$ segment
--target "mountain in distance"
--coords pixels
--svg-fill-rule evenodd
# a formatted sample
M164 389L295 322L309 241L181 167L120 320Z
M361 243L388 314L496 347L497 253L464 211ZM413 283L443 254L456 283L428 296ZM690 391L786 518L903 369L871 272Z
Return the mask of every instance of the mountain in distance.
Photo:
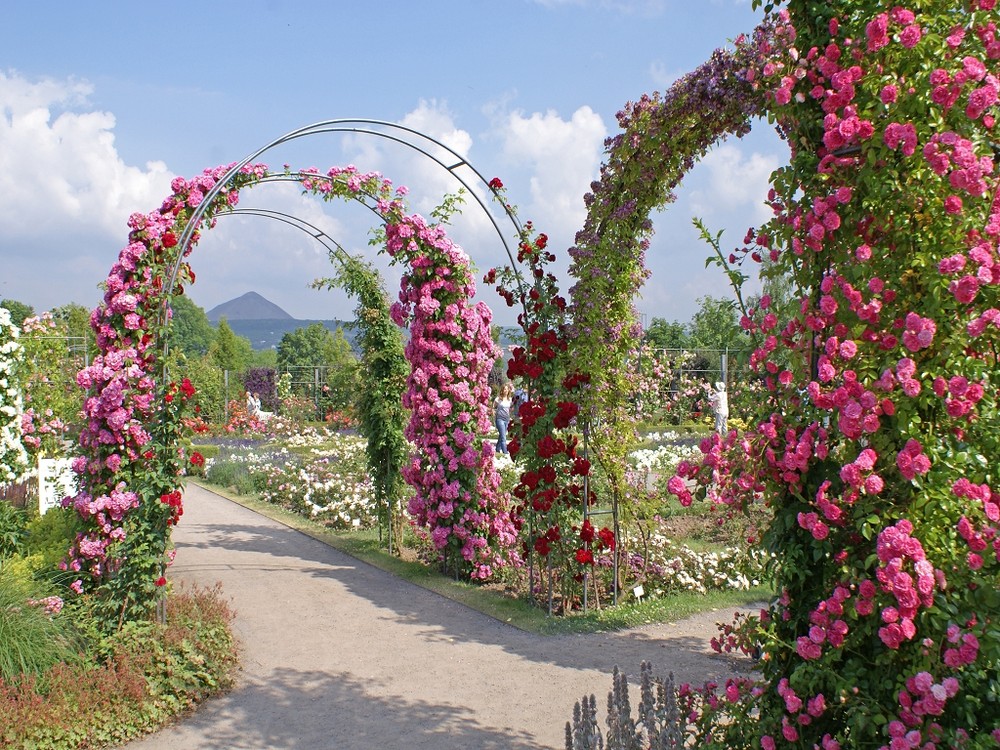
M255 351L277 348L284 334L319 322L333 333L342 328L346 337L357 353L356 331L352 326L353 321L297 319L256 292L249 292L241 296L216 306L206 313L210 322L217 326L220 319L224 317L234 333L249 340ZM507 326L500 329L500 346L506 349L515 344L523 345L524 335L520 328Z
M344 328L346 338L355 346L353 332L345 328L345 322L338 320L306 320L294 318L279 306L271 302L258 293L251 291L239 297L216 306L206 313L210 322L217 326L220 319L225 318L229 326L235 334L247 338L251 343L253 349L257 351L276 348L285 334L315 323L321 323L334 334L338 328Z
M279 306L271 302L256 292L250 291L239 297L216 306L206 313L210 322L216 325L223 316L231 326L234 321L257 320L293 320L292 316L285 311Z

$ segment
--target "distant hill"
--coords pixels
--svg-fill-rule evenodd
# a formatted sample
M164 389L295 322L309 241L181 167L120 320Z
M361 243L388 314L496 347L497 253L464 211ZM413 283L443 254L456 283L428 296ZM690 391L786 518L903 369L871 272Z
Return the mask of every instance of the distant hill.
M251 343L253 349L258 351L277 347L285 333L291 332L300 328L304 328L314 323L320 323L333 333L339 328L343 328L345 338L351 343L353 348L357 349L355 342L355 332L347 328L348 323L340 320L321 320L277 319L231 320L227 319L227 323L234 333L248 339Z
M342 328L345 336L357 353L356 331L352 327L354 321L298 319L293 318L281 308L255 292L248 292L240 297L221 304L206 313L210 322L216 325L221 318L225 318L233 332L249 340L255 351L277 348L284 334L319 322L333 333ZM516 344L523 344L524 335L520 328L507 326L500 329L500 344L505 350Z
M232 323L236 321L263 320L294 320L291 315L259 294L251 291L239 297L214 307L206 313L209 320L214 324L218 323L221 318L225 317L228 323L236 330Z

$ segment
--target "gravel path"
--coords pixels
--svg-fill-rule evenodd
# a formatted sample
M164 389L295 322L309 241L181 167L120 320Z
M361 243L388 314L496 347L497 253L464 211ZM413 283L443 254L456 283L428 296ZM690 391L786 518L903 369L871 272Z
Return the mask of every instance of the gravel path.
M651 661L657 674L673 671L678 681L697 683L747 672L750 663L713 654L707 645L717 622L732 619L729 611L710 612L683 621L603 634L540 636L520 631L434 593L405 582L193 484L185 492L185 515L174 535L178 553L171 577L208 586L220 581L236 612L235 630L243 645L243 663L235 690L210 701L180 723L127 746L131 750L265 749L414 750L563 748L565 722L571 718L574 703L586 694L596 693L602 722L614 664L634 676L643 660Z

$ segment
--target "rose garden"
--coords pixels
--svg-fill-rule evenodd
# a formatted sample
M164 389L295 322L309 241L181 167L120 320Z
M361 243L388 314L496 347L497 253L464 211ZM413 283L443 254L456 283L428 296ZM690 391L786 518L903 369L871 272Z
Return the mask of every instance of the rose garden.
M995 0L931 1L899 6L860 0L791 0L781 8L757 0L768 20L661 93L625 105L572 248L552 248L541 226L521 220L499 177L476 186L509 218L517 249L509 263L477 271L446 231L459 200L448 195L430 220L407 210L406 189L354 166L274 171L251 159L176 181L158 209L130 216L126 244L88 321L97 350L67 377L65 352L51 349L59 322L45 315L16 322L0 307L0 482L15 487L44 455L72 458L76 487L57 508L29 522L0 500L0 715L13 717L0 739L11 747L95 747L128 740L226 686L232 655L226 607L217 593L173 590L171 531L184 521L184 483L190 479L291 510L348 537L365 535L388 556L407 556L445 577L515 600L553 622L628 624L627 613L694 592L727 592L729 604L767 599L765 609L725 625L716 646L754 657L753 677L644 691L636 718L617 692L605 728L594 703L584 701L567 732L567 748L982 748L1000 746L1000 516L997 348L1000 343L1000 179L996 170L999 41ZM316 281L356 301L359 361L367 376L340 429L294 416L295 397L279 379L268 385L277 416L262 422L233 402L222 419L201 412L202 375L169 346L172 311L195 275L197 241L258 184L293 180L317 201L360 202L377 216L373 242L403 273L393 298L364 261L332 250L333 277ZM788 145L788 164L773 173L766 201L774 216L729 253L705 230L711 260L730 284L747 351L747 368L728 371L732 419L721 433L691 419L681 359L650 352L632 305L647 275L644 265L653 212L667 205L687 171L718 141L752 127L775 127ZM528 390L511 433L509 458L494 453L489 410L497 384L510 379ZM474 298L477 283L494 286L518 314L521 343L502 353L491 335L492 311ZM551 264L568 255L571 286L561 290ZM191 642L211 656L212 669L189 668ZM764 294L746 297L742 286L752 272L763 280ZM72 682L79 711L53 708ZM139 667L125 655L148 642L157 644ZM164 664L179 678L164 688Z

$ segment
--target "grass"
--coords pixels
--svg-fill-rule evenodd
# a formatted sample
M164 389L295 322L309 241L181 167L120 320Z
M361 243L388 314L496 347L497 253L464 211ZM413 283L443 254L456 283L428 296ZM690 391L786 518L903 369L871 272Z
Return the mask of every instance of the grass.
M74 662L79 660L80 639L73 630L71 621L64 616L56 617L48 615L42 606L28 604L29 600L38 595L35 591L30 580L14 573L11 566L0 562L0 682L13 679L20 675L38 675L59 661Z
M251 496L238 494L229 489L207 483L197 482L202 486L250 509L408 582L439 594L524 631L544 635L596 632L618 630L656 622L674 622L701 612L746 606L771 597L771 589L760 587L746 591L711 591L705 594L693 592L681 593L662 599L636 602L630 590L621 592L619 606L573 613L567 616L550 616L547 611L526 600L503 594L495 589L454 580L422 562L406 560L390 555L380 544L376 530L344 532L328 529L302 516Z

